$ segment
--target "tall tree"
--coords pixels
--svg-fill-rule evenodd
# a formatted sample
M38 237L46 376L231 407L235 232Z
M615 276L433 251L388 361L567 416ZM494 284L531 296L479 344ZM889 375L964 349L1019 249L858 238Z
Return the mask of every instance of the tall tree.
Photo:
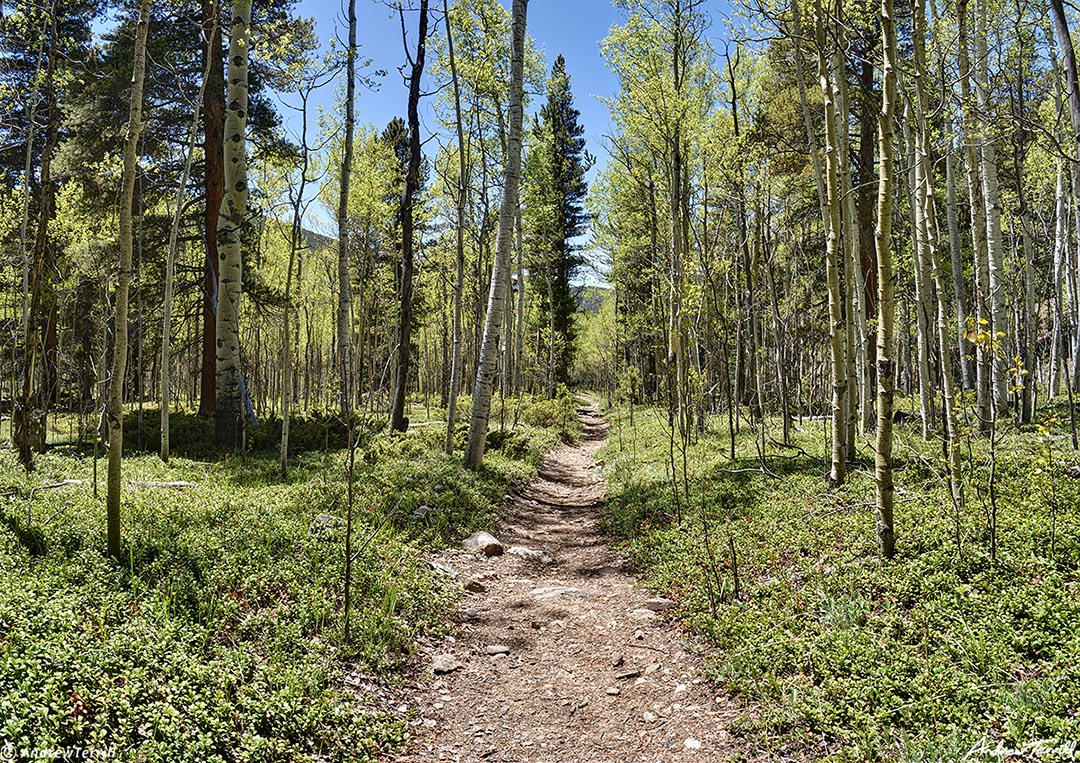
M135 31L134 65L127 130L123 153L123 173L119 217L119 271L115 297L113 354L107 417L109 439L107 489L107 542L109 556L120 559L120 516L121 470L123 442L123 392L126 370L128 327L128 300L132 271L133 231L132 210L137 164L137 149L142 119L142 108L147 39L151 0L140 0L137 23Z
M881 0L881 30L883 57L882 76L883 80L881 109L879 121L879 174L877 224L875 232L875 243L878 262L878 303L877 376L878 382L875 469L878 539L881 552L886 558L892 558L895 552L893 472L892 468L894 379L894 294L891 232L893 208L893 124L896 99L896 37L893 14L893 0Z
M533 201L537 204L536 215L540 216L533 239L535 263L547 284L546 298L541 301L541 315L550 318L549 355L549 391L553 396L556 383L569 381L574 355L576 301L570 284L584 261L576 240L584 231L589 220L583 207L588 185L585 176L594 159L585 149L584 126L579 123L580 112L575 106L564 58L561 54L555 60L548 85L547 100L541 109L534 142L529 149L538 155L530 165L536 167L538 187Z
M228 106L225 128L224 168L225 190L218 218L217 241L219 256L216 326L217 339L215 432L217 441L230 447L239 446L243 423L239 320L242 291L242 261L241 234L247 210L248 189L247 176L246 130L248 102L248 68L250 53L251 0L235 0L231 25L228 65Z
M499 352L499 337L506 300L506 273L510 265L521 168L525 31L528 0L512 0L512 33L509 111L503 191L500 207L496 250L493 264L486 317L473 395L473 407L464 462L472 469L480 468L484 454L494 380Z
M418 107L421 93L420 89L425 60L428 25L428 0L421 0L416 51L409 59L411 66L409 81L408 112L409 136L408 161L400 208L401 242L402 253L399 326L395 386L390 425L394 431L404 431L409 427L405 411L412 352L412 338L414 279L414 209L415 197L420 186L421 150Z
M350 180L354 149L357 40L356 0L348 0L348 49L346 55L346 80L344 140L338 209L338 258L337 265L338 287L338 301L336 318L340 407L342 418L349 419L351 404L351 344L350 317L352 292L349 263L349 238L348 207L350 188Z
M223 200L225 184L224 167L224 127L226 116L225 84L222 67L223 47L221 16L221 0L201 0L202 16L201 22L204 30L203 63L210 75L203 97L204 141L204 188L205 194L204 217L205 257L204 262L200 393L199 414L205 416L214 415L216 408L217 384L216 380L217 332L216 306L220 261L218 249L218 218Z

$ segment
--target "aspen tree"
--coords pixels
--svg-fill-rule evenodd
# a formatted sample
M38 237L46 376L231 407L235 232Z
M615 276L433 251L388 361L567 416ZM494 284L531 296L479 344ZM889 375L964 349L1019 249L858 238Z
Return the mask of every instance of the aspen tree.
M891 244L893 165L893 123L896 93L896 43L892 0L881 0L881 29L883 56L882 102L879 123L879 172L877 226L875 232L875 244L878 261L878 327L877 350L878 383L875 469L877 516L877 532L881 554L890 559L895 554L894 495L892 464L893 431L894 325L894 291Z
M818 61L818 74L825 108L825 180L827 216L825 220L826 240L826 276L828 288L832 385L832 456L829 480L832 485L841 485L846 478L847 442L847 389L846 330L842 310L839 265L841 245L842 203L838 172L841 152L836 127L834 92L831 84L826 43L825 14L820 0L814 0L814 22Z
M232 448L240 444L243 422L241 382L239 325L242 290L242 264L241 233L247 209L248 190L247 177L246 132L248 101L248 68L250 52L250 30L251 0L235 0L231 24L228 66L228 89L224 157L225 192L218 218L217 241L219 254L217 316L216 384L217 388L215 417L216 441Z
M132 209L137 162L137 148L141 126L147 37L150 12L150 0L141 0L135 33L134 62L128 121L123 154L123 171L119 217L119 271L114 304L114 343L107 417L109 438L107 488L107 543L109 556L120 559L120 504L123 437L123 390L126 371L128 327L128 295L132 272L133 233L132 226Z
M473 408L465 456L466 465L474 469L480 468L485 450L493 386L499 351L499 336L506 299L506 271L510 266L515 217L518 205L521 160L525 30L528 0L513 0L510 93L503 190L499 213L496 249L492 269L487 309L473 394Z

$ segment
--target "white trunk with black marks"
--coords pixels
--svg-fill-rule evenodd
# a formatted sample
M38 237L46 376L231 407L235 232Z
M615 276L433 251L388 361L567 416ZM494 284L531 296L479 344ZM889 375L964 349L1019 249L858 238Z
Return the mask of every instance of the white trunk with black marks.
M916 332L917 370L920 404L922 437L929 440L934 417L933 393L930 370L930 348L933 341L933 330L930 314L931 293L925 223L920 217L925 213L919 202L920 186L919 179L923 170L919 165L923 159L916 144L916 139L912 134L910 123L912 118L910 111L906 111L901 123L908 164L909 193L911 200L910 205L915 242L913 249L913 263L916 297Z
M447 0L443 0L443 7L447 38L449 64L454 98L455 120L459 165L458 185L456 189L456 221L455 242L456 246L451 364L448 398L447 425L444 448L447 453L453 453L457 412L457 401L460 390L463 358L462 347L462 307L464 282L466 215L468 184L468 168L461 105L460 85L457 71L450 14Z
M473 408L464 462L471 468L478 469L482 462L486 443L494 378L498 361L500 328L506 301L505 274L509 267L512 250L515 214L518 206L521 160L522 125L523 73L527 0L513 0L510 97L505 176L500 208L496 250L493 265L485 324L473 394Z
M974 45L975 55L975 89L978 111L982 118L979 142L982 168L983 194L986 213L988 262L988 280L990 311L990 327L995 342L1000 341L1002 347L1010 346L1003 335L1009 334L1005 300L1007 284L1004 266L1001 221L1002 207L998 182L996 140L989 129L987 120L990 110L986 33L987 17L986 0L976 0ZM992 361L992 394L995 413L999 416L1007 412L1009 403L1007 371L1003 353L995 352Z
M859 229L855 195L851 176L849 118L850 113L846 69L846 55L843 49L844 41L842 19L838 45L834 55L834 86L836 90L837 131L841 153L839 168L845 232L844 267L846 288L849 393L848 414L848 440L849 458L855 459L855 435L857 426L867 432L872 425L871 387L870 380L864 298L865 283L861 259L861 233Z
M150 0L142 0L139 5L134 54L134 67L130 97L129 116L123 152L123 173L119 214L119 270L114 306L113 356L107 415L109 438L107 488L107 542L109 555L116 559L120 558L120 516L121 470L123 439L123 392L126 369L128 334L128 296L132 273L133 228L132 223L132 207L137 166L137 147L141 126L147 37L150 12Z
M945 162L946 168L946 191L947 217L954 299L957 318L957 344L963 389L971 389L973 382L970 375L971 366L967 357L970 345L964 337L969 318L969 307L963 272L962 252L957 205L954 152L951 146L946 152ZM952 135L951 124L947 124L946 135Z
M814 0L814 23L818 60L818 76L824 103L825 119L825 183L827 215L824 220L826 235L826 273L829 307L831 373L832 377L832 453L829 480L832 485L842 485L846 476L847 444L847 384L846 329L843 317L839 267L842 219L838 167L841 152L836 131L837 120L826 45L826 17L820 0Z
M893 124L896 95L896 45L892 0L881 0L881 27L883 55L882 80L882 103L879 121L879 162L878 209L875 245L878 262L878 326L877 349L878 385L875 469L878 542L883 557L892 558L895 552L894 495L892 460L893 436L894 316L895 312L891 242L893 166Z
M945 291L945 275L941 264L936 202L934 194L927 112L927 74L925 56L925 15L922 0L916 0L913 9L913 31L915 94L914 104L915 156L915 197L917 228L916 232L923 259L931 271L936 293L937 319L937 335L943 398L944 437L947 456L950 492L958 527L963 507L962 479L958 422L955 387L951 358L952 352L948 337L949 306Z
M243 429L239 326L242 289L242 266L241 233L246 213L248 193L247 177L246 128L248 101L248 69L250 50L250 28L251 0L236 0L232 14L227 81L227 109L225 125L224 166L225 191L218 218L217 239L219 258L218 296L216 322L216 437L218 442L231 448L238 447Z
M958 26L958 57L962 118L961 143L964 147L964 160L968 190L974 258L975 289L974 294L975 321L973 327L976 333L987 331L990 324L988 295L989 291L986 209L983 199L982 170L978 148L978 121L971 93L971 72L967 44L967 0L957 0L955 13ZM985 341L976 344L976 390L978 426L981 432L989 432L992 417L991 378L991 353Z

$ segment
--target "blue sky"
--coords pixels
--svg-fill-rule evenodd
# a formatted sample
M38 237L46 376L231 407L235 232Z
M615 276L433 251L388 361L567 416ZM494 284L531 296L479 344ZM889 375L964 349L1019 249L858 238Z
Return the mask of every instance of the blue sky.
M548 68L560 53L564 56L589 151L597 157L597 163L589 174L591 179L607 160L603 136L611 131L608 108L598 99L614 95L618 89L618 78L607 69L600 52L600 44L613 25L624 20L623 12L613 7L610 0L531 0L528 8L527 31L543 52ZM404 117L406 112L407 88L398 70L405 61L399 17L383 0L357 0L358 41L360 59L371 59L370 72L383 69L386 73L376 89L357 89L357 117L359 122L373 124L380 128L396 116ZM345 7L342 0L298 0L296 10L299 15L316 18L316 33L324 47L334 35L343 42L347 35ZM710 0L704 10L713 16L710 34L715 37L726 36L726 16L731 7L729 0ZM332 233L333 224L330 214L316 205L309 209L306 225ZM422 134L425 139L434 132L431 113L433 98L429 97L421 105ZM334 88L326 87L316 98L316 103L326 109L332 108ZM406 13L406 25L412 46L415 37L417 13ZM536 112L541 104L534 100L529 111ZM432 8L441 8L441 0L431 0ZM289 109L281 110L289 125ZM508 8L512 0L499 0ZM434 150L434 144L428 144L425 150ZM430 84L425 76L425 88Z
M527 25L529 33L543 50L549 65L559 53L564 55L590 150L599 154L599 136L608 130L608 111L593 95L612 95L618 88L617 78L605 68L599 50L599 44L619 14L607 0L534 0L529 4ZM379 0L357 0L358 39L360 58L371 58L373 70L383 69L387 72L378 90L358 90L357 111L359 120L382 126L395 116L405 116L407 89L398 71L404 60L399 17ZM347 33L343 4L338 0L299 0L296 11L301 15L315 18L320 41L324 44L335 34L343 40ZM406 23L413 41L415 35L416 13L406 13ZM332 94L328 88L319 101L329 108Z

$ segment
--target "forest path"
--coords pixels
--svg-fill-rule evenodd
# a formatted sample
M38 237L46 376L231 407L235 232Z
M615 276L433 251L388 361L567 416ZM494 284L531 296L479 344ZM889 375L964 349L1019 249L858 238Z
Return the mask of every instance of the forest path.
M546 456L538 476L523 493L507 499L495 534L508 549L519 546L532 551L489 557L463 551L442 552L433 561L456 572L474 587L453 617L452 636L421 644L419 672L396 699L398 713L406 714L409 740L397 763L500 761L510 763L652 763L659 761L723 761L736 749L726 727L740 712L701 677L705 648L667 619L671 612L649 610L671 605L665 600L652 600L610 548L600 525L605 488L594 457L606 438L607 424L593 405L578 408L585 428L582 443L558 447Z

